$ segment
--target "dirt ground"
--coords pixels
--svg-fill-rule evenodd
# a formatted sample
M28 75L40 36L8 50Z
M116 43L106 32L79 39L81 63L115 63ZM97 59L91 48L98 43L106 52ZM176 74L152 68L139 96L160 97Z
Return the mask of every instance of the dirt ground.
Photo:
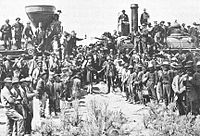
M144 105L138 104L132 105L134 104L130 104L124 100L126 99L120 94L122 93L113 93L107 94L99 93L97 94L90 94L86 95L83 99L80 100L80 111L84 114L85 110L86 112L86 107L85 105L91 100L97 100L100 102L105 102L109 104L109 109L119 111L121 110L124 114L128 121L129 127L134 130L130 136L150 136L149 131L144 129L143 120L143 115L147 113L147 109ZM0 108L0 136L5 136L6 129L6 118L5 113L3 108ZM105 92L106 88L105 84L98 84L93 87L96 89L96 92Z

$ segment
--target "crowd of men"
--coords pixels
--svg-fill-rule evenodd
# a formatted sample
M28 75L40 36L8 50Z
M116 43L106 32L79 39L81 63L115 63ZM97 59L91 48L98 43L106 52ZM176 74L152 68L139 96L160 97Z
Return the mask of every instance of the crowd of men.
M187 52L164 52L156 48L149 50L151 46L152 48L157 42L160 46L164 46L166 42L166 37L174 31L192 36L198 41L198 31L197 26L185 28L184 24L180 25L176 22L176 29L171 29L169 22L167 27L162 20L158 25L156 21L154 27L148 22L149 14L147 15L141 15L146 19L141 19L142 26L138 31L131 34L130 38L135 47L134 49L122 49L118 41L121 35L114 31L114 34L109 33L104 33L97 43L86 46L76 46L76 41L83 39L76 38L76 34L73 30L71 34L64 32L62 40L58 40L60 35L53 36L53 48L51 53L45 51L39 56L35 55L31 60L27 60L25 55L23 54L18 58L13 61L10 56L0 56L1 103L5 108L8 119L7 124L7 135L11 136L13 132L18 136L22 136L26 134L31 134L31 123L33 115L33 96L40 101L40 117L44 118L47 116L45 112L47 99L49 102L49 114L56 117L61 108L61 101L70 101L81 98L81 90L87 85L86 91L91 94L95 93L93 89L93 85L100 82L105 82L108 88L107 93L114 93L118 90L126 97L126 101L132 104L146 104L151 101L157 103L164 102L166 109L170 103L175 102L181 116L190 112L196 115L199 114L200 89L200 62L197 53ZM1 28L6 49L11 44L6 44L10 37L5 28L9 28L10 32L12 28L9 24L8 20L6 25ZM16 34L16 42L22 37L22 31L16 28L19 28L19 23L13 26L17 32L20 31L20 36ZM24 31L26 36L30 38L35 34L28 32L33 30L28 26L27 31ZM139 44L141 40L137 40L137 36L145 38L141 45ZM60 51L58 45L63 46L64 50ZM41 30L41 23L35 33ZM18 21L21 19L15 19Z

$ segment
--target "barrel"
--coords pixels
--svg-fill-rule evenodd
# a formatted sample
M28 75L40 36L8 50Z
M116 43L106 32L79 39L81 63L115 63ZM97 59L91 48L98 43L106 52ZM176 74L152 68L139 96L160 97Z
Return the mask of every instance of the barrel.
M30 6L26 6L25 9L26 13L34 26L37 27L38 27L39 22L42 22L44 28L47 28L53 20L53 17L55 13L56 8L54 7L56 6L48 5L28 5Z

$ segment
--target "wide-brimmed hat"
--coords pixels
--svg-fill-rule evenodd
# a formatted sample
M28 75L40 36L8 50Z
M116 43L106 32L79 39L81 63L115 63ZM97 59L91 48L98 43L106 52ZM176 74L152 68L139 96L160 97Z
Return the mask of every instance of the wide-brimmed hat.
M20 78L14 77L12 79L12 84L18 83L22 82L18 79Z
M196 64L196 66L200 66L200 62L199 60Z
M173 62L169 65L173 68L176 68L178 64L179 63Z
M62 75L58 74L54 74L53 77L55 78L56 77L60 77Z
M10 77L6 77L3 82L8 83L12 83L12 79Z
M168 61L164 61L162 64L162 66L169 66L170 65Z
M131 65L129 65L128 69L132 69L135 68Z
M154 67L152 63L149 63L148 66L148 68L153 68Z
M19 81L22 82L32 82L32 78L30 77L25 77L27 78L23 78Z
M187 61L185 67L186 68L192 68L193 66L193 61Z

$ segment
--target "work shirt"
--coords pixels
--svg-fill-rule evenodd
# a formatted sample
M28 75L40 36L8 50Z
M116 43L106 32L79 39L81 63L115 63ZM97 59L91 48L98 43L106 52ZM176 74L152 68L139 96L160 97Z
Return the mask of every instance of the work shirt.
M10 107L8 106L13 107L14 107L14 103L16 99L11 92L5 85L4 87L1 91L1 101L3 106Z

